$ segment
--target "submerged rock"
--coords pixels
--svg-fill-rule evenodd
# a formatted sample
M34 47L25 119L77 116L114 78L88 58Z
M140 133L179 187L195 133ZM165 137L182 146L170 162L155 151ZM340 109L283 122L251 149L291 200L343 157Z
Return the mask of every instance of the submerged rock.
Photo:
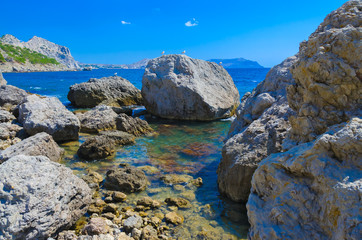
M98 79L93 78L86 82L78 84L72 85L68 94L68 98L72 105L78 107L91 108L96 106L100 104L112 106L142 105L142 97L139 89L138 89L131 83L127 80L123 78L116 76L106 77Z
M261 82L252 93L244 96L242 102L238 108L237 113L237 117L232 123L227 140L222 149L222 159L217 170L218 176L218 185L220 193L227 196L234 201L246 202L250 192L252 176L259 163L270 154L281 151L282 147L282 143L290 126L288 117L294 114L287 103L286 92L286 87L294 83L292 76L289 69L297 60L295 56L287 59L280 64L272 68L267 75L264 81Z
M223 67L214 63L191 58L184 55L166 55L149 61L142 80L142 94L147 111L153 114L164 118L186 120L200 120L205 121L229 117L233 115L236 108L239 104L239 94L231 77Z
M183 223L184 221L184 217L181 215L175 212L170 212L166 214L165 217L166 222L171 223L175 225L178 225Z
M74 175L70 169L51 161L47 157L39 156L38 157L19 155L12 158L0 165L0 232L4 239L46 239L52 236L58 232L71 226L85 213L91 201L91 191L85 182Z
M110 190L114 190L123 192L128 193L136 192L144 190L147 186L148 182L147 178L143 171L137 169L136 167L126 166L121 168L107 171L106 178L104 184L105 188Z
M113 154L115 150L115 141L112 139L105 136L95 136L87 139L79 148L77 152L78 156L83 159L91 160L98 159L103 159Z
M139 136L152 132L153 130L146 121L139 118L138 117L134 118L127 115L123 113L121 113L116 119L116 121L117 129L134 135L135 136Z
M116 129L116 118L118 115L113 111L111 107L103 105L94 108L84 113L77 114L78 119L79 118L81 125L81 132L92 133L97 133L101 131L109 130L113 130Z
M58 145L49 134L42 132L44 133L39 133L24 140L6 149L0 153L0 163L6 161L12 157L17 155L36 156L46 156L52 161L56 162L60 161L64 153L64 149L60 148Z
M35 95L31 95L26 98L24 103L19 106L19 116L18 120L22 123L24 128L29 135L34 135L40 132L46 132L52 136L55 141L61 141L78 140L78 136L80 127L80 123L77 117L73 113L66 109L64 105L58 100L60 99L54 97L50 98L41 98Z

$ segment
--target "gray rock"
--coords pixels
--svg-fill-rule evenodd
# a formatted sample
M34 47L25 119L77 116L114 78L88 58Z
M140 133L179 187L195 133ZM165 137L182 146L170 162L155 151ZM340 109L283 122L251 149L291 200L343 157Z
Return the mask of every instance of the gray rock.
M42 132L28 138L6 149L0 153L0 163L6 161L12 157L17 155L36 156L44 156L48 157L52 161L57 162L61 160L62 156L64 153L64 149L60 148L50 135L44 132Z
M6 106L4 107L11 106L16 106L24 102L25 98L28 94L23 90L13 86L9 85L2 85L4 86L0 86L0 106Z
M137 215L132 215L134 216L131 216L125 220L123 225L126 232L131 232L134 228L138 229L142 227L143 222L142 217L141 217Z
M24 103L19 106L19 116L18 120L22 123L24 128L29 135L34 135L40 132L46 132L52 136L55 141L59 141L78 140L78 136L80 127L80 123L77 117L73 113L66 109L64 105L55 97L49 98L41 98L35 95L31 95L26 98Z
M142 229L142 235L141 239L144 240L156 240L160 239L158 237L157 230L153 227L150 225L148 225Z
M77 152L78 156L83 159L91 160L98 159L103 159L113 154L115 150L115 141L111 138L109 138L105 136L95 136L87 139L79 148Z
M0 239L46 239L60 231L71 226L85 213L91 201L91 191L85 182L74 175L70 169L51 161L47 157L39 156L35 157L19 155L12 158L0 165Z
M246 202L250 192L252 176L259 163L270 154L278 152L282 150L282 142L290 128L288 117L294 114L288 105L286 95L286 87L294 82L289 70L288 70L297 59L295 56L287 59L282 63L272 68L267 75L264 81L260 83L252 93L245 95L237 111L237 117L232 123L227 140L224 145L222 151L222 159L217 170L218 176L218 187L221 194L225 195L234 201L241 202Z
M104 184L105 188L111 190L119 191L127 193L136 192L144 190L147 186L148 182L147 178L143 171L131 166L125 166L125 167L109 170L106 174L106 178Z
M131 83L126 79L116 76L106 77L99 79L90 79L88 82L72 85L68 94L68 98L71 103L75 106L80 107L94 107L101 104L112 106L140 105L142 104L142 97L139 89L138 89Z
M78 119L79 118L81 125L81 132L93 133L97 133L101 131L108 130L112 130L116 129L116 118L118 115L113 111L111 107L103 105L94 108L82 114L77 114Z
M135 136L140 136L144 134L151 133L153 130L146 121L136 117L135 118L127 115L123 113L121 113L116 119L116 126L118 130L132 134Z
M115 131L106 131L100 132L101 137L102 136L105 136L114 140L117 145L123 145L130 144L135 142L135 136L125 132L121 131L113 130Z
M0 123L9 122L10 122L16 119L14 115L7 111L3 110L0 109Z
M11 146L12 145L17 143L21 141L21 139L26 137L26 134L22 127L16 124L6 123L0 123L0 150L3 150Z
M251 239L360 239L362 219L360 212L362 189L361 167L362 151L362 121L359 117L346 124L336 126L324 134L318 137L316 141L302 144L283 153L273 154L261 162L253 177L251 193L247 205L249 221L251 225L249 235Z
M236 107L240 104L238 91L231 77L223 67L214 63L201 60L193 59L184 55L166 55L149 61L142 80L142 94L147 111L153 114L164 118L186 120L200 120L204 121L230 117L234 114Z
M7 82L3 77L1 70L0 72L0 87L2 85L6 85L7 83Z

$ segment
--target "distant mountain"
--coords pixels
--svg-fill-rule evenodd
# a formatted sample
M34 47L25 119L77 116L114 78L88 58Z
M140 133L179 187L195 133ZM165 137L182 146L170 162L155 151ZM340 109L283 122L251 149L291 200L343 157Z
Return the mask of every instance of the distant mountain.
M9 34L7 34L0 38L0 42L5 45L11 45L17 47L29 49L36 52L46 56L46 57L55 59L59 63L65 66L65 70L74 70L79 68L78 64L74 59L71 54L69 48L54 43L42 38L35 36L28 41L24 42Z
M249 60L242 58L235 58L233 59L212 59L208 60L208 61L217 63L218 65L221 61L221 65L225 68L265 68L258 63L259 62Z
M78 62L78 63L81 68L85 68L90 67L93 69L98 69L102 68L109 69L145 69L145 66L146 68L148 61L151 59L143 59L135 63L129 64L94 64L82 63Z

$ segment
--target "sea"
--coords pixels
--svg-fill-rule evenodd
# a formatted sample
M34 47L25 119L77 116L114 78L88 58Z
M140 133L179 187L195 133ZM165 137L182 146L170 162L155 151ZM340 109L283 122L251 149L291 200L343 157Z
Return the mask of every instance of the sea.
M162 202L166 197L182 197L188 199L193 206L188 209L179 209L185 220L183 224L171 229L172 236L176 239L192 239L209 235L216 239L246 239L249 226L245 204L235 203L220 195L217 188L217 168L221 158L222 147L232 120L223 120L208 122L201 122L166 120L152 117L146 119L157 134L137 138L135 144L119 147L115 155L106 159L93 161L86 161L79 159L76 153L79 146L90 135L81 133L79 141L69 142L60 145L66 150L62 163L71 168L80 178L90 170L105 175L106 171L119 165L126 163L144 170L151 184L145 191L128 195L128 202L120 204L120 208L128 206L134 206L135 201L144 196L149 196ZM56 97L67 107L72 111L76 110L71 106L67 96L70 86L77 83L85 82L92 78L99 78L117 75L127 79L138 88L141 89L144 70L140 69L97 69L90 71L56 72L2 73L9 85L13 85L33 93L51 97ZM241 97L247 92L251 92L265 77L270 69L266 68L258 69L227 69L239 91ZM163 183L159 178L167 173L196 178L201 177L204 185L198 188L193 188L188 185L174 186ZM158 210L165 214L170 210L165 205ZM105 191L101 186L100 192Z

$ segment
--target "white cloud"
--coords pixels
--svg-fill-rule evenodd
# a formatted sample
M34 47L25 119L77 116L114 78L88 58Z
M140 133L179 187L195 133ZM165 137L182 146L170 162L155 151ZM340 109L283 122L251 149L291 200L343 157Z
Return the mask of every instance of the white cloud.
M124 25L132 24L130 22L122 21L120 22Z
M185 25L185 26L189 27L193 27L198 25L199 22L194 18L191 20L186 22Z

